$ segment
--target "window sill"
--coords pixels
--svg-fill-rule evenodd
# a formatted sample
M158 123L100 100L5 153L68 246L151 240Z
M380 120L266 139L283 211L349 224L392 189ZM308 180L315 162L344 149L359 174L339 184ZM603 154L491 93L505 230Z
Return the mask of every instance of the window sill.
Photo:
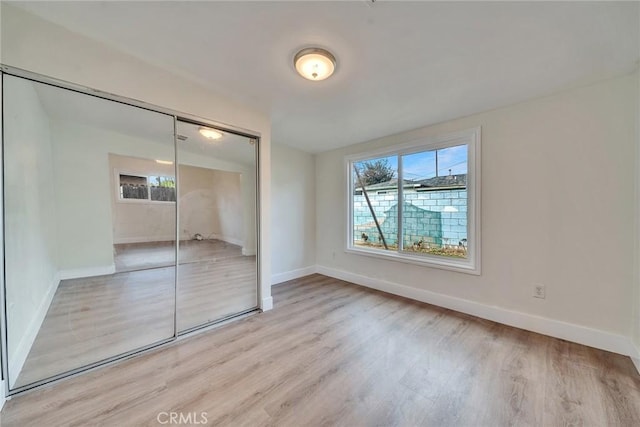
M118 203L127 204L140 204L161 205L175 205L176 201L160 201L145 199L118 199L117 201Z
M408 254L403 254L396 252L391 252L386 253L378 250L370 250L353 247L348 247L344 250L347 253L366 256L385 260L405 263L440 269L474 275L480 275L481 273L479 266L475 265L471 262L467 260L462 261L458 261L451 259L447 259L436 256L419 256Z

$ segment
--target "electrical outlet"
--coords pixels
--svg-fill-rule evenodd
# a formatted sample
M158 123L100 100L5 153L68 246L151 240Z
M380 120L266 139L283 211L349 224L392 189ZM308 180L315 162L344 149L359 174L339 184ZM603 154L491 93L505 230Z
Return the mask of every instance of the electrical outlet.
M546 293L545 286L541 284L535 284L533 290L533 297L544 299L545 299Z

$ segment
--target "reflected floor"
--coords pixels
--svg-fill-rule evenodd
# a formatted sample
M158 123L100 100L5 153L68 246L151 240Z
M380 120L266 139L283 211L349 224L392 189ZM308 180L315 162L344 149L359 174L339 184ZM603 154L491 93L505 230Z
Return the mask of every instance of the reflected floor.
M164 242L158 242L123 244L114 245L114 256L116 272L130 271L169 266L173 266L175 262L175 246L173 240ZM200 241L194 240L186 240L180 241L180 263L219 259L242 255L240 246L214 239Z
M121 245L116 249L121 265L130 268L148 268L140 271L121 271L111 275L61 281L44 321L22 370L13 387L18 387L158 342L173 336L174 324L173 314L175 270L173 266L153 268L147 267L153 263L171 264L175 251L173 242L152 243ZM185 250L178 269L179 278L177 327L180 331L231 315L257 306L256 256L241 256L241 247L216 240L181 242L181 250ZM142 252L151 248L150 263Z

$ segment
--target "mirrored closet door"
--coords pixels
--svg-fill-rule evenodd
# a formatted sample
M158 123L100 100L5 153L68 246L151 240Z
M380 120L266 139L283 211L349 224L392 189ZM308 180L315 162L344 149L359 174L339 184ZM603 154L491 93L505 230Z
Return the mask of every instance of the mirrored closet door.
M3 288L6 306L3 333L3 369L11 395L174 340L178 336L258 309L258 232L257 173L259 139L245 132L186 117L172 111L105 94L18 70L2 73L4 225L5 265Z
M177 139L179 214L178 286L177 291L177 329L179 333L243 312L257 308L256 213L256 174L257 144L255 139L183 120L177 120Z
M3 73L4 157L4 176L6 343L9 388L13 390L36 384L172 339L175 335L176 215L177 206L174 123L172 116Z

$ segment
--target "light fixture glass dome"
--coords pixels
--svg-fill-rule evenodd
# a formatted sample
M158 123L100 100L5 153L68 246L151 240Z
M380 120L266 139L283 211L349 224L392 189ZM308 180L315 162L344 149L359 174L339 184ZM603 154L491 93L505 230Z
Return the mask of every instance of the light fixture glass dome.
M316 81L324 80L332 75L335 69L336 63L335 57L331 53L324 49L318 48L307 48L298 52L294 58L294 65L298 73L303 77L309 80Z

